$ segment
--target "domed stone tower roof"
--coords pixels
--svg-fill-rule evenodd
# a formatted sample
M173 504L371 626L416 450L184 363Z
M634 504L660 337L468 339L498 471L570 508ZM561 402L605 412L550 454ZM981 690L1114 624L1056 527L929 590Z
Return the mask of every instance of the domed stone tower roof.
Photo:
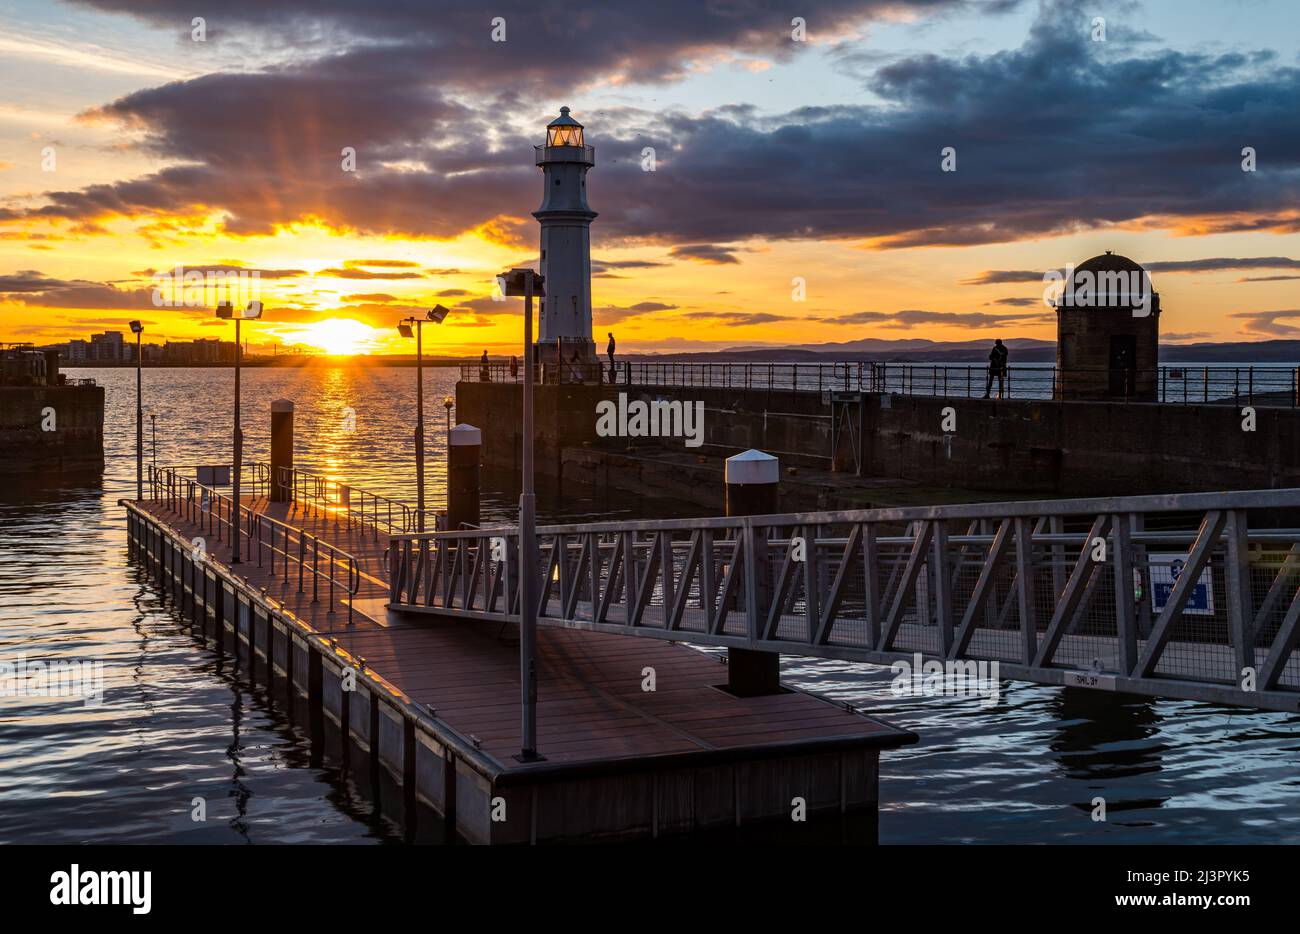
M1123 272L1127 273L1136 271L1140 274L1146 272L1141 265L1127 257L1110 251L1093 257L1080 264L1076 268L1076 272L1090 271L1094 276L1102 272Z
M1108 251L1084 261L1073 270L1073 290L1067 281L1067 290L1074 293L1064 296L1064 305L1085 309L1127 308L1152 302L1158 315L1159 298L1148 274L1140 264L1125 256Z

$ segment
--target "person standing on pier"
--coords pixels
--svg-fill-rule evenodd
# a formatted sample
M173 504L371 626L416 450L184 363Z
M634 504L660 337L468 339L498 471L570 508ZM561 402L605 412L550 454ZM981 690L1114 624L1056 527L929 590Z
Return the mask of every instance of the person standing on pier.
M518 361L517 356L512 355L510 361L510 374L512 382L517 381L518 373Z
M480 361L480 382L491 382L489 359L487 350L484 348Z
M993 381L996 375L998 383L998 399L1004 398L1005 380L1008 356L1008 350L1000 339L995 339L994 347L990 350L988 372L985 392L983 398L988 399L991 393Z
M615 339L612 332L608 332L607 354L609 359L610 384L616 383L615 353L616 345Z

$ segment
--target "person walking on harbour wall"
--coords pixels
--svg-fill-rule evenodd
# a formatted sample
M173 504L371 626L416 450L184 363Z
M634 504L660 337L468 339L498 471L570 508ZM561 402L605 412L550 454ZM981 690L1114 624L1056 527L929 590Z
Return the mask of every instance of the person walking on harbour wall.
M484 348L480 361L480 381L487 382L491 380L488 352Z
M996 377L998 382L998 398L1002 399L1005 395L1005 380L1007 368L1008 350L1000 339L995 339L994 347L990 350L986 388L983 398L990 398L994 378Z
M615 356L616 342L612 332L608 332L607 354L609 359L610 384L614 384L616 381Z

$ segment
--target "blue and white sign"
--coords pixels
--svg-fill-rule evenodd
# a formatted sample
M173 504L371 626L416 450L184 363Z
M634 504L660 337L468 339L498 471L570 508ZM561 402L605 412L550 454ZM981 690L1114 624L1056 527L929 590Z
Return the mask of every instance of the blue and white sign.
M1148 553L1152 592L1152 610L1157 613L1161 612L1168 602L1174 586L1184 569L1189 556L1185 553ZM1191 591L1183 612L1194 615L1215 615L1211 569L1207 564Z

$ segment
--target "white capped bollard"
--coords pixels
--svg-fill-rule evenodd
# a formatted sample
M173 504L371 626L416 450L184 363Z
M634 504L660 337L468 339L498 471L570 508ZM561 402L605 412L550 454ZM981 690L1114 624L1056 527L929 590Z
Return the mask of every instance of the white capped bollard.
M728 458L725 463L726 516L743 516L769 514L777 512L780 470L778 458L755 449L751 449Z
M754 449L727 458L725 465L726 515L730 517L774 514L778 511L780 470L778 458ZM779 654L772 652L733 648L728 648L728 689L738 696L757 696L779 693ZM760 613L768 606L772 588L771 574L767 557L765 536L757 534L752 541L756 550L754 565L759 571L755 589Z
M464 525L477 526L480 522L480 471L482 434L479 428L466 424L458 424L449 430L447 528L454 530Z

